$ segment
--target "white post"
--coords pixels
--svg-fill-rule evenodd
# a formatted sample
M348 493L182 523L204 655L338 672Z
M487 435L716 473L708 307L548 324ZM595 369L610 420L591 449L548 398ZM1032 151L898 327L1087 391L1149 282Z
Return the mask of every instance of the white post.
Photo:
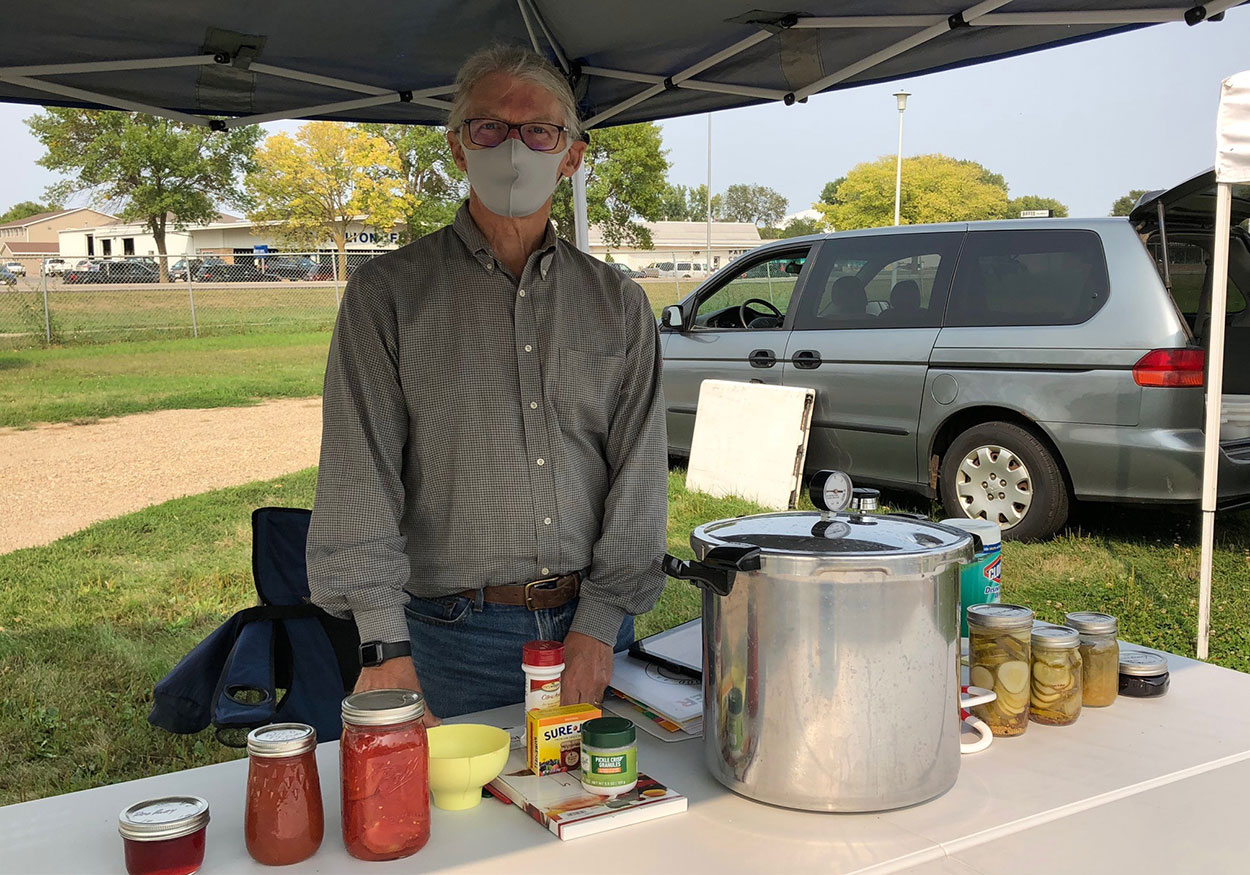
M195 301L193 283L193 259L190 253L183 255L187 268L187 274L188 290L193 331L193 337L198 338L198 324L195 305ZM166 257L166 269L168 272L168 254Z
M1229 247L1231 218L1231 184L1221 182L1217 187L1214 248L1212 260L1212 297L1210 309L1204 437L1200 582L1197 657L1203 660L1208 658L1213 564L1214 528L1218 491L1219 442L1221 417Z
M340 280L338 270L339 254L336 248L332 256L332 261L334 274L334 278L336 302L336 310L341 304Z
M899 115L897 152L896 165L896 184L894 218L894 225L898 226L900 222L901 198L901 171L902 151L903 119L908 93L904 91L895 93Z
M587 173L585 161L581 165L572 177L575 236L575 243L578 249L583 252L589 253L588 226L588 210L586 196L586 187Z
M706 234L705 269L709 276L711 267L712 215L711 206L712 190L711 186L712 122L712 115L708 112L707 119L707 209Z
M43 303L45 320L45 336L47 344L51 345L51 335L50 314L47 281L47 270L46 259L44 259L42 264L41 275L41 282Z

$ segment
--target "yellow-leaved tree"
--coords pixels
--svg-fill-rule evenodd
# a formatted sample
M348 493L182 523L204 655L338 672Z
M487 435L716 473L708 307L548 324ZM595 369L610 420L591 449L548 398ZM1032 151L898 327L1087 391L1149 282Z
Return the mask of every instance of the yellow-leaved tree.
M935 154L904 158L902 164L900 224L921 224L1007 218L1009 214L1008 187L1003 177L972 161ZM896 170L896 157L887 156L855 166L836 186L834 204L823 201L813 204L827 224L842 230L893 225Z
M399 160L392 147L382 138L351 124L315 120L302 126L293 137L282 132L269 136L258 148L255 155L256 169L247 175L245 185L253 204L248 216L255 222L271 222L276 237L286 245L315 249L327 240L332 241L338 252L338 277L347 276L345 257L349 224L356 222L374 227L379 234L389 234L404 212L403 189Z

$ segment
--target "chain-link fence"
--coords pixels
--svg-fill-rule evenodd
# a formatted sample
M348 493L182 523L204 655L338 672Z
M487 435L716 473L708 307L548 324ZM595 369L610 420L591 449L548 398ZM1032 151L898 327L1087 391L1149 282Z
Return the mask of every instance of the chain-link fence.
M649 250L613 250L604 253L594 252L595 256L611 263L614 267L635 280L644 288L657 316L664 306L679 302L711 274L738 256L739 252L713 252L711 266L701 252L653 249Z
M361 264L382 252L325 252L257 254L250 252L116 258L107 260L46 255L23 255L5 259L0 277L0 349L42 345L259 332L325 330L332 327L346 279Z

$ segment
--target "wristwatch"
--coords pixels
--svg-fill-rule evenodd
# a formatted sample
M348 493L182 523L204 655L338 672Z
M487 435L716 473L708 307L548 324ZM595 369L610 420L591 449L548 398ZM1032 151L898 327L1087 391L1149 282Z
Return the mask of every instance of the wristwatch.
M359 649L360 662L362 667L375 667L389 659L411 655L411 645L410 641L392 642L371 641L360 644Z

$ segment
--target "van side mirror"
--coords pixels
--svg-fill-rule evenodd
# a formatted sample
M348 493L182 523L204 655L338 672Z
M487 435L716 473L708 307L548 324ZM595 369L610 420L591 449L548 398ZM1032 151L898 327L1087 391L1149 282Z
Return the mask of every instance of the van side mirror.
M662 312L662 323L665 327L679 331L683 328L684 322L684 316L680 307L676 305L665 306Z

